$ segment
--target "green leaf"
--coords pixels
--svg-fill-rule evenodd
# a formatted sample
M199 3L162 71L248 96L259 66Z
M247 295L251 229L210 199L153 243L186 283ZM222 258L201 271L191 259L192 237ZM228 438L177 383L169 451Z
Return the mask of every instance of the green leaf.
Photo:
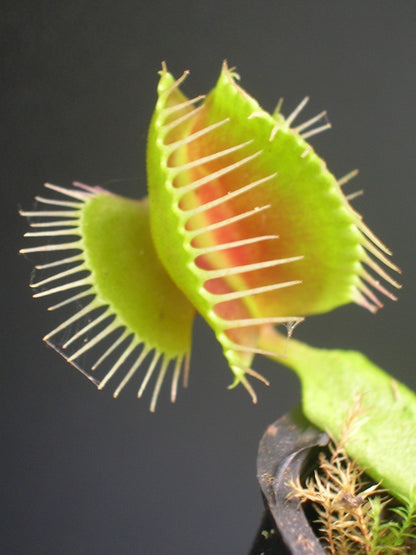
M260 343L262 347L283 355L277 360L293 369L301 380L302 388L302 404L305 415L317 426L328 431L336 440L340 440L343 427L354 403L360 401L362 408L362 417L358 419L357 428L348 440L345 446L350 457L354 459L377 481L381 481L383 486L395 496L416 501L416 394L358 352L352 351L316 349L293 339L287 340L271 330L267 330L262 336Z

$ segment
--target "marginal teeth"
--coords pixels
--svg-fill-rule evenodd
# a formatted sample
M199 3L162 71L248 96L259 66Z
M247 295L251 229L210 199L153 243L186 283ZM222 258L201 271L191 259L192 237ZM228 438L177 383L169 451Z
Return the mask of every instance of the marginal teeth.
M189 70L185 70L181 76L180 78L179 78L169 87L162 93L165 99L169 97L174 90L179 88L179 87L187 77L190 73ZM163 62L162 67L162 71L166 71L166 66Z
M198 106L200 107L195 108L191 111L176 119L169 123L164 125L164 131L167 133L182 123L183 123L190 119L199 113L203 108L203 106Z
M346 198L349 202L360 196L361 196L364 194L364 190L359 190L355 192L350 194L346 195Z
M368 299L361 293L359 288L357 288L354 293L354 302L370 311L372 314L376 313L378 309L378 304L376 307L375 305L370 303Z
M196 253L201 255L215 252L249 245L259 243L265 241L278 239L280 237L276 235L267 235L235 241L228 243L224 243L207 247L199 248L195 248Z
M285 117L285 122L288 128L292 124L295 119L306 105L309 101L309 97L307 95L292 112L286 119Z
M40 265L36 265L35 268L38 270L48 269L54 267L71 263L79 261L79 262L83 261L83 258L81 254L63 259L56 260L56 261Z
M28 232L24 234L24 237L51 237L64 236L79 235L79 231L77 234L77 230L71 229L66 229L64 230L45 231L35 232Z
M75 212L71 210L72 211L19 211L20 215L26 217L30 218L35 217L66 217L71 218L77 221L79 217Z
M251 397L254 404L258 403L257 402L257 396L253 388L250 383L245 376L246 373L249 373L247 367L234 364L230 364L230 366L235 375L235 380L233 384L228 388L230 389L241 383L245 388Z
M240 291L235 291L230 293L220 294L216 295L219 303L250 297L256 295L262 294L284 288L299 284L302 282L299 280L294 280L292 281L278 283L261 287L254 288Z
M57 251L70 250L77 249L75 250L81 249L81 241L77 241L71 243L53 244L49 244L36 247L22 249L19 251L21 254L34 253L39 252L37 253Z
M322 112L298 126L294 129L296 132L300 133L315 123L320 120L327 115L327 111L322 111Z
M256 263L222 269L212 270L205 270L207 277L207 279L211 279L229 276L263 269L273 267L279 265L298 261L302 259L302 256L298 256L294 257L280 259L277 259Z
M388 255L392 255L392 253L387 247L364 223L360 218L356 225L364 235L381 250ZM396 266L394 266L394 270L400 273L400 269Z
M72 289L86 285L91 285L92 283L90 277L89 277L75 281L67 283L57 287L40 292L33 295L34 298L39 298L53 294L60 293Z
M393 270L395 271L399 271L399 270L395 264L389 259L384 255L380 251L374 244L374 243L369 241L365 238L363 238L362 241L362 245L367 251L371 253L388 267Z
M34 198L37 199L35 200L44 204L57 206L68 207L76 209L80 209L83 205L83 202L64 201L62 200L45 198L43 197L38 196ZM73 212L70 213L73 214Z
M254 377L263 383L268 386L270 385L270 382L262 375L251 368L246 366L240 365L234 365L234 366L239 368L244 371L244 373L248 374L253 377Z
M73 185L73 186L83 190L89 193L93 196L94 196L98 193L111 195L111 193L110 193L104 189L98 186L90 186L84 183L79 182L74 180Z
M139 399L142 395L152 375L161 356L161 354L157 351L155 351L151 362L137 394L137 395Z
M366 256L363 262L373 270L385 280L393 286L398 289L402 286L396 282L388 273L383 270L383 268L368 256Z
M85 307L69 318L62 323L44 337L44 341L49 341L51 337L55 335L59 332L66 328L73 323L90 313L97 307L93 300L89 303Z
M331 128L333 126L329 123L328 123L321 126L302 134L301 135L304 140L322 132L326 130Z
M92 348L101 341L103 340L115 331L117 327L114 322L110 322L100 333L96 335L91 339L82 347L70 356L68 360L72 361L78 358L83 354Z
M83 201L94 196L94 193L90 193L69 189L52 184L46 182L45 187L52 190L53 190L69 197L70 197Z
M347 183L351 180L358 175L359 171L358 169L355 169L345 175L337 180L339 186L341 187Z
M162 384L168 368L169 360L164 358L160 368L157 380L155 385L153 394L151 399L150 408L150 412L155 412L157 400L159 395Z
M128 344L125 348L115 364L113 365L111 369L100 383L97 389L103 389L106 384L122 365L127 359L133 351L136 346L134 342L132 342L133 336L131 335L128 340Z
M73 302L75 302L87 297L93 295L93 294L90 287L88 290L77 294L49 307L48 306L48 311L52 311L67 305Z
M183 109L184 108L189 107L202 100L205 98L205 95L198 95L198 96L178 104L163 109L163 114L167 116L172 114Z
M360 280L359 286L358 287L360 291L366 295L368 299L369 299L373 302L376 307L381 308L384 306L381 302L373 292L370 288L369 288ZM389 297L394 299L391 300L395 300L395 299L390 293L386 291L387 292ZM363 279L367 279L363 275ZM373 286L375 286L373 281Z
M124 329L122 333L113 343L102 355L94 364L91 369L93 371L97 369L111 353L117 349L117 348L127 337L129 335L128 330ZM100 385L100 389L102 389L109 378L105 377L103 381L102 381Z
M38 282L29 284L33 288L40 287L44 285L71 275L82 271L86 269L84 264L79 264L73 268L53 275Z
M108 308L103 313L83 327L77 332L67 341L63 345L64 350L71 344L85 334L90 330L101 322L109 317Z
M179 148L188 144L213 131L228 122L229 118L220 121L202 129L187 136L183 139L165 145L166 150L169 155L173 152Z
M387 297L394 301L398 299L393 295L393 294L380 284L380 282L372 277L368 272L364 272L363 276L362 276L364 280ZM382 302L381 304L376 297L378 303L380 303L380 307L382 306Z
M176 361L175 366L173 372L172 380L171 393L171 401L173 404L176 400L178 384L179 379L184 360L183 358L178 358Z
M253 209L248 211L221 221L200 228L196 230L188 231L188 238L192 239L199 235L203 233L210 232L243 220L261 212L270 208L271 205L265 205L260 207L256 207Z
M140 354L125 376L116 389L113 395L116 398L124 387L128 383L142 363L150 351L146 348L144 348Z
M186 210L186 216L189 218L202 212L209 210L222 204L230 201L241 195L254 189L273 179L278 175L275 173L250 183L224 195L214 200L207 203L201 205L195 208L190 210Z
M187 389L189 381L190 365L190 353L186 354L184 358L183 369L183 386Z
M229 148L210 155L208 155L192 161L188 163L172 167L171 169L174 173L176 175L184 171L186 171L213 161L237 151L252 143L252 140L250 140Z
M306 130L319 121L326 117L326 111L322 111L322 112L294 128L295 132L299 133L302 138L306 139L315 135L327 129L331 128L331 124L328 122L314 129L307 131ZM290 128L292 124L309 100L309 97L305 97L287 118L285 118L284 124L276 124L272 130L269 141L272 141L281 127ZM310 151L305 151L303 157L309 152Z
M249 162L261 155L263 151L259 151L255 153L234 163L224 167L217 171L213 172L206 176L185 186L183 186L178 189L181 195L185 194L191 191L195 190L204 185L222 177L227 174Z
M63 220L59 221L45 222L35 223L31 222L30 225L31 227L40 228L61 227L72 227L76 228L78 224L76 220L74 221L66 220Z

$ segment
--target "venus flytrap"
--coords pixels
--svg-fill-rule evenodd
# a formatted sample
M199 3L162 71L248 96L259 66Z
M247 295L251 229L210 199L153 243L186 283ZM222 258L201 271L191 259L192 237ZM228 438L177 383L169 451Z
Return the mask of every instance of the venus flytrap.
M297 372L302 382L304 410L310 420L339 438L343 419L356 395L363 395L367 421L347 450L395 495L414 499L416 406L415 395L356 353L319 351L280 336L274 326L284 325L291 336L294 327L308 315L322 313L353 301L373 312L382 306L379 294L395 299L389 288L399 286L389 271L398 271L383 243L367 228L340 188L352 175L337 180L305 139L329 127L324 112L303 123L296 123L307 98L285 119L279 107L270 115L236 83L237 75L224 64L217 84L208 95L189 99L179 90L188 73L176 81L164 65L160 74L157 105L149 128L147 159L149 203L130 201L95 188L78 185L78 189L53 188L71 200L38 199L53 209L22 213L32 218L32 226L46 228L28 235L57 237L76 236L73 241L22 249L27 252L76 250L39 269L52 272L33 286L43 288L36 296L62 293L79 287L83 290L55 306L88 300L87 304L47 336L48 341L60 331L101 308L99 313L60 347L65 356L73 364L84 353L105 343L97 363L112 360L98 387L103 387L114 375L123 376L115 392L116 396L146 360L148 368L139 391L140 396L153 373L158 371L150 408L154 411L164 376L172 368L172 401L175 397L180 371L189 354L191 328L195 309L206 319L220 343L234 377L232 386L242 383L256 402L256 394L249 378L253 377L269 383L251 367L255 353L277 358ZM404 453L406 467L398 469L392 455L398 449ZM87 338L71 355L65 355L70 345Z

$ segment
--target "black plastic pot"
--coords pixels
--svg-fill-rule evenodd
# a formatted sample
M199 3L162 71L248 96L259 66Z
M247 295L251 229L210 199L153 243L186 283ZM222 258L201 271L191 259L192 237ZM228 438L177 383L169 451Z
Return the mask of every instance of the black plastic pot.
M265 511L256 537L249 555L273 555L277 554L306 555L324 555L324 551L315 534L298 500L287 500L290 489L289 482L310 473L315 466L318 451L328 444L329 440L327 434L316 428L303 416L301 409L297 408L286 414L268 427L260 442L257 461L257 477L261 488L265 506Z

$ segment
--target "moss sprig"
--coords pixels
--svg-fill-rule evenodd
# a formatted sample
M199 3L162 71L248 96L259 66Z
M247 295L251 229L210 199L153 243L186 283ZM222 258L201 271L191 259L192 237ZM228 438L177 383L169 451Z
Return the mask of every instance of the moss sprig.
M399 501L386 493L381 484L372 482L355 460L351 460L343 447L360 424L365 415L362 409L361 401L358 397L345 426L340 442L331 441L327 451L320 453L318 466L312 476L308 477L304 483L299 479L291 482L292 492L289 498L298 498L301 504L312 503L316 516L316 523L326 551L332 555L362 554L381 555L396 553L413 553L416 546L416 507L413 501L405 499Z

